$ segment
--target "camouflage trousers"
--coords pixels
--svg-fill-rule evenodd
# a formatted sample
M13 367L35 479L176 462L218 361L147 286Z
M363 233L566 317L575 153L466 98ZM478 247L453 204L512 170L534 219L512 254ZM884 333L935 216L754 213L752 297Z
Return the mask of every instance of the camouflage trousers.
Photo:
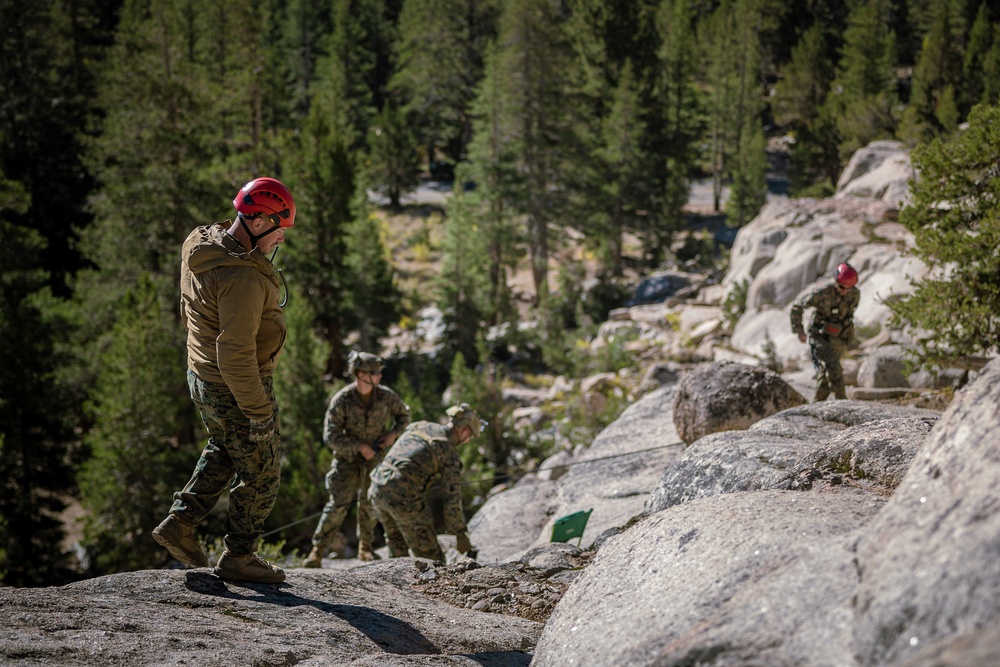
M396 498L383 487L373 484L369 489L369 496L377 512L384 529L390 557L407 557L410 549L414 556L444 562L444 556L438 541L431 511L422 497L414 498Z
M360 456L351 460L335 457L325 479L325 486L330 497L324 507L321 517L312 537L312 544L327 553L336 539L339 530L351 508L357 503L358 507L357 531L360 542L371 545L374 540L375 528L379 518L367 496L367 489L370 482L369 475L380 459L378 456L367 462Z
M225 538L226 548L236 556L254 553L266 519L272 510L279 489L281 456L277 406L274 396L272 378L262 378L264 388L275 410L275 432L270 438L262 442L250 442L250 421L239 408L234 397L226 384L204 382L189 370L188 379L191 398L199 410L209 437L189 481L181 491L175 493L171 512L191 524L197 524L211 512L224 492L229 488L229 516Z
M809 337L811 356L816 373L817 387L814 401L825 401L832 391L837 399L847 399L842 367L840 359L845 347L844 343L840 338L817 334Z

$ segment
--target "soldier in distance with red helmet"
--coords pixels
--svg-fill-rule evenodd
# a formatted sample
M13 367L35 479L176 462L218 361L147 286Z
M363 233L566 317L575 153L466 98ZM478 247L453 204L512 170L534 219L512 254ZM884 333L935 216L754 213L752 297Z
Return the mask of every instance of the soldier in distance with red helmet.
M857 287L858 272L847 263L840 263L835 270L833 283L816 289L801 297L793 304L790 315L792 331L797 334L801 342L809 342L811 356L816 373L817 387L814 401L825 401L831 392L839 399L847 398L840 358L843 352L854 336L853 316L860 300L860 293ZM813 308L814 312L808 332L803 328L803 313L806 308Z

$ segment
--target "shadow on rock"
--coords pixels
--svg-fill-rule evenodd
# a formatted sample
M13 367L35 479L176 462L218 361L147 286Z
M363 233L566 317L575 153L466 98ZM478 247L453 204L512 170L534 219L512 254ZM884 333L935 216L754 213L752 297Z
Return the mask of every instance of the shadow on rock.
M420 655L441 654L440 650L418 630L407 622L367 607L332 603L301 597L290 592L291 584L258 584L243 582L226 582L207 572L191 572L186 575L186 587L193 592L219 597L290 607L306 605L311 606L324 613L335 615L365 635L387 653L406 655ZM484 665L493 664L484 661Z

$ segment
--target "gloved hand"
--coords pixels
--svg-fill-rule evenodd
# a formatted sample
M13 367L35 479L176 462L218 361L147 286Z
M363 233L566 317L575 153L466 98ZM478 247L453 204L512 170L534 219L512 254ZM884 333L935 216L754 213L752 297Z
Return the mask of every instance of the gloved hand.
M456 548L458 552L465 554L472 551L473 547L467 533L463 532L456 534Z
M275 420L273 415L265 420L250 420L250 442L263 442L269 439L274 435L275 429Z

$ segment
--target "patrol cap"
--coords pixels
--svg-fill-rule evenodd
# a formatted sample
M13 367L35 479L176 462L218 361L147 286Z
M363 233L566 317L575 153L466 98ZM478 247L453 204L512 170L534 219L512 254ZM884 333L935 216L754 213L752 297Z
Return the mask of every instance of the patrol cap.
M453 428L469 427L472 432L473 437L478 436L487 423L481 419L468 403L461 403L447 409L446 413L450 418Z
M348 357L348 366L349 374L356 376L358 372L375 373L380 373L383 367L383 360L376 355L370 353L364 352L351 351Z

